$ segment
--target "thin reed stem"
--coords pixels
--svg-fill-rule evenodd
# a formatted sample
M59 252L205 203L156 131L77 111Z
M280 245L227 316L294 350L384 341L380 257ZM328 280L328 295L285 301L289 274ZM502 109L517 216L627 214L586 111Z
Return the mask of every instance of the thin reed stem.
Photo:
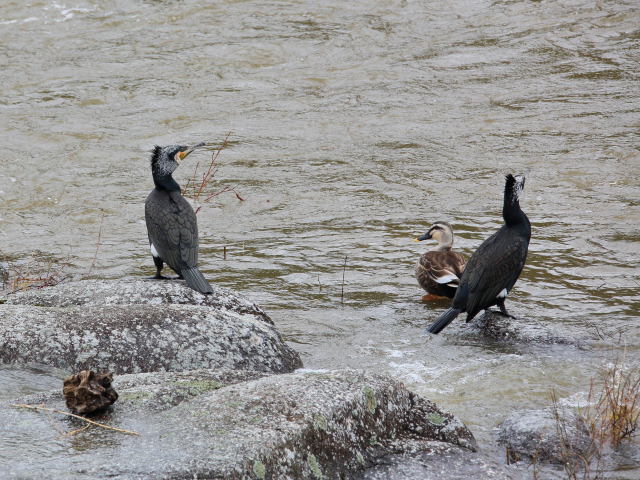
M126 434L133 435L139 435L139 433L132 431L109 426L104 424L99 423L84 417L69 412L65 412L60 410L49 408L41 406L24 404L13 404L10 406L17 408L22 408L35 410L40 411L56 413L76 418L96 426Z

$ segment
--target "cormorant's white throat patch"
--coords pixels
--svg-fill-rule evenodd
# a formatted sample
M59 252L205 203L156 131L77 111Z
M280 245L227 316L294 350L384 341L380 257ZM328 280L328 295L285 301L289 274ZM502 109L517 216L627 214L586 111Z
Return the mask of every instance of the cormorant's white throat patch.
M523 190L525 177L521 175L517 175L515 178L516 182L514 186L514 193L515 199L519 201Z

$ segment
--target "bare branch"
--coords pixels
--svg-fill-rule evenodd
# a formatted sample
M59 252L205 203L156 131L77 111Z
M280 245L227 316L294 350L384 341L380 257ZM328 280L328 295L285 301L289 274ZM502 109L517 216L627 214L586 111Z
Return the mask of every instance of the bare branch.
M107 429L112 430L131 435L139 435L139 433L132 431L109 426L104 424L99 423L84 417L72 413L59 410L36 405L20 404L13 404L10 406L17 408L22 408L35 410L40 411L56 413L76 418L96 426Z
M197 204L195 211L196 215L202 208L201 204L208 203L218 196L232 191L240 202L246 200L236 191L234 186L230 185L224 185L221 189L212 191L211 185L219 169L218 160L223 149L228 146L231 133L230 131L224 139L222 143L212 154L208 167L203 173L199 174L200 162L197 163L192 175L188 180L186 186L183 190L183 196L190 198Z

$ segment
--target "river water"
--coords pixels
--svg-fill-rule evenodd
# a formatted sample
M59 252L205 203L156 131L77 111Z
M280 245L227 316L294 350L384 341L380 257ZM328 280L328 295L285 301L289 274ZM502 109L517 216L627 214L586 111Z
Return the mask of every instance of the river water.
M64 275L101 277L146 276L154 274L143 217L143 202L153 185L148 162L152 145L206 141L219 144L230 131L230 144L220 154L215 189L232 184L245 201L225 193L204 205L199 215L201 269L212 282L238 290L263 306L310 369L351 367L392 374L467 422L484 450L501 459L505 451L495 444L495 427L513 410L548 406L550 391L576 404L602 365L621 354L632 369L640 362L640 187L639 114L640 7L636 1L484 1L221 1L215 2L142 0L8 1L0 5L0 253L6 263L38 258L65 264ZM439 219L453 223L457 249L468 255L499 226L504 173L527 173L522 206L532 222L533 234L527 266L506 304L514 315L554 327L566 336L593 339L586 347L510 344L456 336L456 324L432 339L421 332L448 303L424 304L412 270L417 257L429 246L410 241ZM36 369L0 369L1 397L52 388L63 373ZM214 147L191 156L174 176L183 185L197 163L207 163ZM613 478L638 478L640 459L623 460Z

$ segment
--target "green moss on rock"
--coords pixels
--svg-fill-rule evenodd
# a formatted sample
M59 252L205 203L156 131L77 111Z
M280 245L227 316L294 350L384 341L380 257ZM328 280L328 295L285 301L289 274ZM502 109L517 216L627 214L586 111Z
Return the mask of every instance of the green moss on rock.
M365 398L366 407L370 414L375 414L377 406L377 402L376 398L375 393L372 388L367 386L363 390Z
M128 401L135 404L140 404L152 398L155 395L151 392L145 391L135 391L133 392L126 392L119 395L120 401Z
M182 381L183 380L173 383L179 388L183 388L187 390L192 395L200 395L207 392L212 390L216 390L224 386L223 384L217 381L211 380L204 380Z
M312 454L309 454L307 458L307 464L315 478L320 479L324 478L324 476L321 469L316 457Z
M320 414L315 414L313 418L313 424L315 429L320 430L326 431L328 426L327 418L324 415Z
M257 479L260 480L264 480L266 475L266 469L265 465L261 462L259 461L255 461L253 465L253 472Z
M433 425L437 426L441 426L445 424L447 420L446 418L434 412L427 415L427 420Z

